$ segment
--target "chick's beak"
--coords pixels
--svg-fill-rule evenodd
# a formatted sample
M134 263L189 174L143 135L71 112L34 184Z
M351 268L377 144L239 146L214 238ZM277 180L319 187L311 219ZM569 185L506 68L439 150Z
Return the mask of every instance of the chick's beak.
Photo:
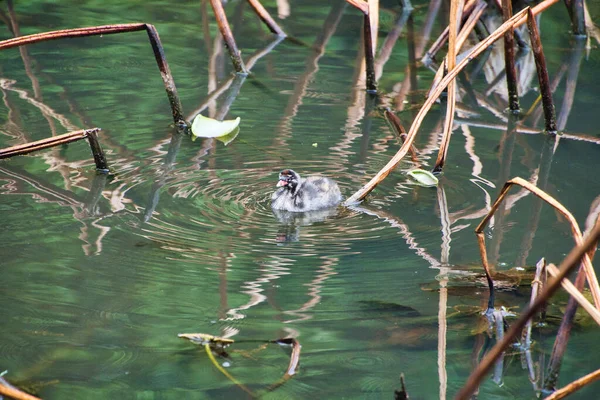
M287 185L287 181L285 180L279 180L276 186L279 187L285 186Z

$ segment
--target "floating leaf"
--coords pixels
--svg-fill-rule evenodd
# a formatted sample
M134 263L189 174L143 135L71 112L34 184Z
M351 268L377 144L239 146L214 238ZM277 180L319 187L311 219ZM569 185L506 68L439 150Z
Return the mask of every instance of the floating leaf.
M234 120L229 120L219 121L199 114L193 121L191 130L193 135L197 137L212 138L221 137L232 133L238 126L240 122L240 117L238 117Z
M438 182L439 182L437 178L430 172L425 170L419 169L415 169L408 172L409 176L417 182L420 186L429 187L437 186Z
M220 141L226 146L230 143L236 138L240 131L239 127L238 127L233 130L233 131L226 135L218 137L215 138Z

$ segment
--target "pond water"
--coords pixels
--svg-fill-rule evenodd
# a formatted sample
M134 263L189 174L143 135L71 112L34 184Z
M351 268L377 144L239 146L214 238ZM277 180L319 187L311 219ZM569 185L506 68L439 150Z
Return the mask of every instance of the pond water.
M422 103L435 73L423 66L408 70L413 38L420 55L446 26L447 7L418 1L409 20L402 20L398 2L382 1L379 45L402 23L401 34L379 78L380 98L367 97L359 77L362 16L341 1L263 2L293 39L275 42L245 2L231 1L225 6L244 56L258 55L250 77L217 98L207 100L208 94L230 80L232 69L207 2L48 2L3 3L1 39L59 29L140 21L154 24L159 32L186 113L241 119L240 133L230 144L174 134L170 108L145 32L52 41L3 51L0 78L3 102L0 118L0 148L84 128L101 127L100 141L112 170L108 177L96 174L88 145L83 141L0 162L0 209L2 213L0 372L7 370L6 378L46 399L163 399L246 398L242 386L258 395L274 399L331 398L391 398L403 372L411 399L451 398L465 382L483 348L495 342L482 327L481 312L488 298L474 231L505 181L517 175L541 186L571 211L583 229L591 206L600 193L598 169L600 145L595 104L598 100L600 56L594 40L588 55L584 41L573 40L565 7L558 3L539 19L551 78L556 84L555 97L560 130L568 133L555 144L542 135L543 120L537 110L521 124L517 135L507 132L506 93L492 81L502 69L498 45L483 68L469 68L460 85L458 114L447 162L438 188L415 187L404 174L415 166L408 158L360 205L315 215L277 216L268 204L280 169L291 167L302 174L322 174L337 180L346 198L368 181L396 152L401 143L383 117L382 108L389 105L408 128ZM486 233L490 263L503 274L496 304L518 314L528 301L533 268L541 257L558 264L574 244L566 219L525 192L514 188ZM597 368L597 328L582 314L573 331L559 381L559 387ZM536 394L517 350L505 357L503 375L486 378L480 389L480 398L534 398ZM534 329L533 361L543 375L568 296L561 292L549 304L547 325ZM434 166L445 108L435 104L415 140L423 169ZM216 359L240 386L218 371L202 348L176 335L199 332L228 337L241 342L228 349L229 357ZM526 113L537 97L533 63L527 54L521 58L522 108ZM285 337L295 337L302 345L299 373L282 384L292 349L262 342ZM590 398L594 386L572 397ZM600 8L590 3L592 16L600 16Z

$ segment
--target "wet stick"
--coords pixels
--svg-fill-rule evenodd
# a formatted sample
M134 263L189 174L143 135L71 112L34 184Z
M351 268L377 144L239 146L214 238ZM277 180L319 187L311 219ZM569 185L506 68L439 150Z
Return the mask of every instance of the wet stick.
M562 388L556 391L552 394L544 398L544 400L557 400L562 399L577 391L587 385L594 382L600 378L600 369L599 369L585 376L574 381Z
M497 343L487 354L469 377L465 384L460 390L454 398L458 400L467 400L477 389L480 383L493 364L512 343L514 339L521 331L527 322L559 287L562 279L566 277L569 272L580 263L581 258L593 247L597 245L598 238L600 238L600 224L597 224L582 244L577 246L571 250L567 256L559 266L559 275L555 278L549 281L532 306L528 307L514 323L502 340Z
M76 37L96 36L146 30L159 68L172 110L173 117L176 127L185 124L180 99L165 56L163 47L157 32L153 25L142 23L134 23L130 24L120 24L90 27L61 30L47 32L31 35L18 37L0 42L0 50L44 41Z
M520 111L515 60L514 28L510 28L504 35L504 45L505 65L505 69L508 93L508 101L511 112L516 114ZM502 12L504 21L509 20L512 16L512 0L502 0ZM529 8L528 15L531 11Z
M546 122L545 127L547 133L553 136L557 134L557 129L555 109L553 102L552 95L547 68L540 37L539 31L535 17L532 12L528 9L528 18L527 23L531 41L531 45L535 60L542 99L545 121Z
M281 37L286 37L287 35L283 30L273 19L268 12L262 5L258 0L248 0L248 1L255 12L272 33L276 34Z
M375 69L374 58L373 33L372 26L377 24L372 24L370 16L371 13L369 3L361 0L345 0L363 13L363 36L365 57L366 69L366 91L372 93L377 93L377 86Z
M429 65L439 51L445 44L448 41L450 29L448 25L432 45L422 58L421 60L425 65ZM464 6L462 17L463 23L468 18L469 18L471 14L478 2L477 0L468 0Z
M581 37L585 37L587 36L585 16L584 0L565 0L565 4L568 10L571 21L573 31L573 35Z
M238 49L221 2L220 0L210 0L211 5L220 31L225 41L226 46L230 55L236 73L241 74L248 74L248 72L241 57L241 53Z

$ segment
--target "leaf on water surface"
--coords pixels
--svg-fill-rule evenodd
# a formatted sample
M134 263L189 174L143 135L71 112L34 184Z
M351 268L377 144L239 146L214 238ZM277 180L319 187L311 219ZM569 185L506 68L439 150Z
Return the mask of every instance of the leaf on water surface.
M414 169L410 171L409 170L408 175L414 180L415 180L418 185L426 187L430 187L437 186L439 181L431 172L425 170L419 169Z
M231 345L234 341L234 340L201 333L183 333L178 335L178 337L187 339L193 342L193 343L203 345L208 344L212 347L217 347L222 348Z
M234 133L240 122L240 117L238 117L234 120L229 120L219 121L199 114L194 120L191 128L193 136L197 137L212 138L219 138ZM226 142L229 143L233 138Z
M236 127L233 131L226 135L218 137L215 138L220 141L226 146L230 143L236 138L240 131L239 127Z

